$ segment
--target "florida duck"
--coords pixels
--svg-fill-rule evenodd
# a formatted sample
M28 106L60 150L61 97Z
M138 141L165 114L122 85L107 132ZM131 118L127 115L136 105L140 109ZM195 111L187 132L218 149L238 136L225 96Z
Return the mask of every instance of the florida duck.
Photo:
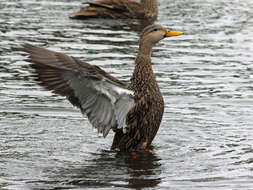
M86 3L88 6L83 8L79 11L70 15L70 18L80 19L91 18L99 18L124 19L128 18L137 19L150 19L154 20L157 16L158 12L158 5L157 0L141 0L140 3L137 2L133 0L100 0L98 1Z
M134 71L129 84L124 83L114 77L95 65L91 65L82 61L77 58L28 44L23 45L21 50L29 54L28 61L31 63L30 66L35 69L35 76L40 85L58 95L64 96L75 106L79 108L83 114L87 116L91 124L101 133L105 138L111 129L115 132L111 149L118 149L122 151L134 151L147 150L157 132L161 122L164 110L164 101L156 80L154 73L152 69L151 60L152 47L158 42L166 37L177 36L183 33L166 29L159 25L150 25L143 30L139 42L139 50L136 58Z

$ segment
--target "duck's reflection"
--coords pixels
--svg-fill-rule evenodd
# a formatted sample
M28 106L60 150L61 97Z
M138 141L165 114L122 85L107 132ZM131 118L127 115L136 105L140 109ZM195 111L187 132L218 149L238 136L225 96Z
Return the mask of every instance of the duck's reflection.
M161 172L160 166L159 159L154 153L140 153L136 156L129 153L119 153L104 151L99 154L93 159L89 161L82 167L77 168L71 171L72 176L68 183L70 185L81 187L101 187L126 187L138 189L151 187L155 187L159 184L161 180L160 176Z
M128 155L124 160L125 164L128 169L128 173L130 177L128 181L128 186L137 189L147 187L153 187L157 186L160 182L161 181L160 176L161 173L159 159L155 154L151 153L138 153L137 159Z
M142 20L130 21L126 21L122 23L124 24L116 26L114 24L113 29L113 30L117 29L122 30L123 27L126 30L134 31L140 33L141 33L144 28L150 25L154 24L155 20L147 19L140 19Z
M144 28L149 25L151 25L155 23L155 20L149 19L131 20L133 19L127 20L129 19L118 20L114 20L98 19L94 20L87 20L87 21L83 27L86 29L92 29L92 31L96 31L99 29L105 30L104 29L112 31L123 31L121 30L128 31L134 31L140 33L141 33ZM85 30L81 32L85 34Z

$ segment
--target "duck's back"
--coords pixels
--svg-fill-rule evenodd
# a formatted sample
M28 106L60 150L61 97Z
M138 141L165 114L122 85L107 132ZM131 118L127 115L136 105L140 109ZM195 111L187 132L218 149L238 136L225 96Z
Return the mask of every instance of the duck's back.
M91 3L87 3L89 4L87 7L83 8L79 11L70 15L70 18L82 19L89 18L109 18L113 19L118 18L124 19L129 18L139 18L143 17L144 13L144 11L140 4L132 0L99 0L101 1L96 1Z

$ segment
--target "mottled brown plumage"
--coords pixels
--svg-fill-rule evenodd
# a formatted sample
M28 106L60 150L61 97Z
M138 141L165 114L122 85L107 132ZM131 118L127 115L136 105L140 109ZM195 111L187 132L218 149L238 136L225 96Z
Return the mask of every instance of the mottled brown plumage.
M134 1L135 0L100 0L95 2L87 3L89 5L83 8L79 11L70 15L70 18L80 19L93 18L101 18L122 19L130 18L135 19L149 19L153 20L156 19L158 13L158 9L157 0L143 0L139 3Z
M141 34L139 46L139 51L135 61L135 67L130 84L125 84L112 76L97 66L91 65L71 56L26 44L23 46L22 50L30 54L28 59L32 63L31 67L35 69L36 77L40 85L53 92L62 96L66 96L71 103L79 108L87 116L93 127L97 128L98 132L102 132L105 138L111 128L115 133L112 149L119 149L122 151L135 151L147 149L157 133L162 117L164 109L164 102L152 69L151 60L152 46L165 37L174 36L182 34L181 32L169 31L158 25L153 25L145 28Z

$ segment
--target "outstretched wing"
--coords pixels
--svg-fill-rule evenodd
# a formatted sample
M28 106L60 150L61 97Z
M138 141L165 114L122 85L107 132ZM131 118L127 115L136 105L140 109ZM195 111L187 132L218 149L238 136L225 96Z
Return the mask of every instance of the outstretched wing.
M106 137L111 128L124 128L126 125L126 116L128 112L135 104L133 96L133 92L127 89L126 85L110 75L100 68L81 61L76 58L42 48L27 44L25 44L21 50L29 53L29 57L28 61L32 63L31 67L35 69L36 77L40 85L56 94L64 96L75 106L79 107L83 114L86 114L93 127L97 128L99 133L103 133L103 136Z

